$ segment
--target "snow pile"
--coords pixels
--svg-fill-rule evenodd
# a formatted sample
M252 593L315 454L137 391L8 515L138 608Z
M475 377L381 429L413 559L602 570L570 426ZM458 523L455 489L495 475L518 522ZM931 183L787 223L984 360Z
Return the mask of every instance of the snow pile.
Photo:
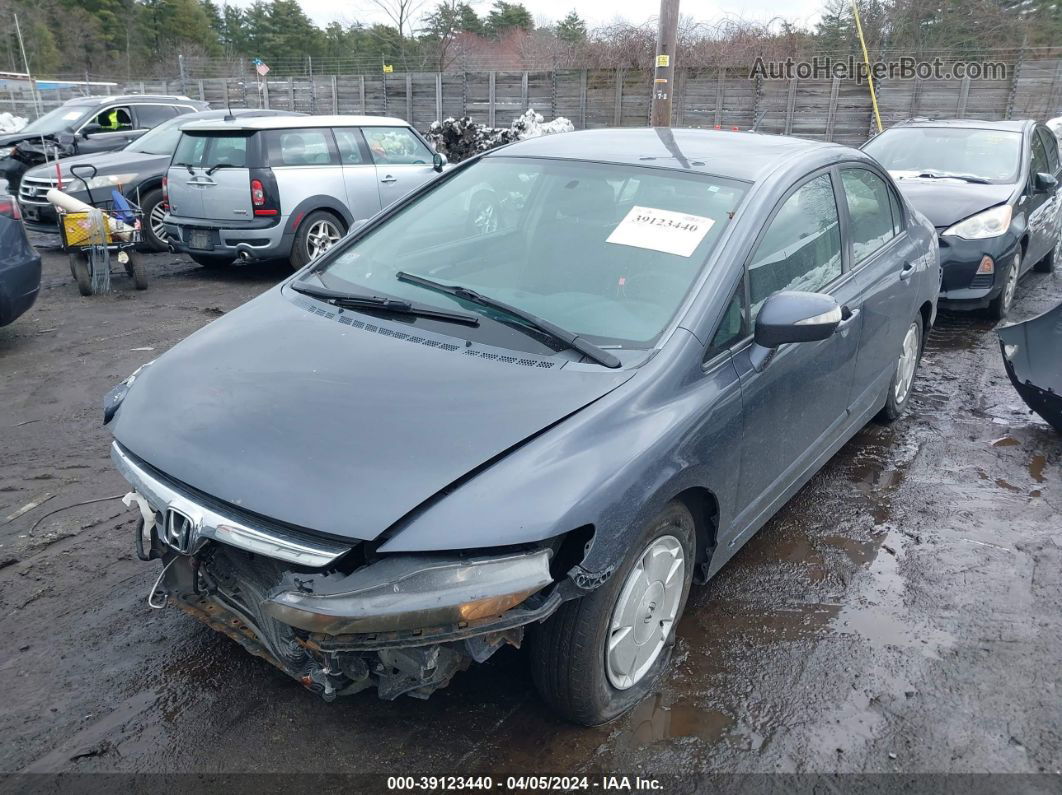
M17 132L25 126L28 122L26 118L14 115L9 112L0 112L0 134Z
M450 118L432 123L426 135L437 151L443 154L452 162L458 162L478 153L519 140L553 134L574 131L574 126L567 118L559 117L546 124L543 116L529 108L525 113L514 119L509 128L493 128L473 122L468 116L458 119Z

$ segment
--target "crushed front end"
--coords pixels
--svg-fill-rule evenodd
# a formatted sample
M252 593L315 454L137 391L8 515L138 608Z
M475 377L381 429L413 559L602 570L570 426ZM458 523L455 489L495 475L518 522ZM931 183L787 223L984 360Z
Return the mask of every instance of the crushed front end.
M404 694L425 699L471 663L484 661L506 643L519 647L526 625L550 616L562 601L550 570L552 551L548 546L495 552L375 555L369 542L340 542L279 525L217 501L168 478L114 442L111 458L133 487L125 502L140 511L135 541L140 559L160 559L163 568L148 599L153 608L172 604L240 643L246 650L269 661L327 700L375 687L381 698L392 699Z

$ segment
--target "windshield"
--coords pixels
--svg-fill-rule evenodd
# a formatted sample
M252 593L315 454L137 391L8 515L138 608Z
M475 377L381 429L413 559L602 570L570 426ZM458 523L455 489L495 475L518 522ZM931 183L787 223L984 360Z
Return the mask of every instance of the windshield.
M181 136L180 125L189 121L188 119L180 116L161 124L149 131L126 147L127 151L156 155L172 155Z
M867 143L863 149L896 176L914 177L921 173L940 175L954 174L977 178L996 183L1007 183L1017 180L1020 165L1021 133L1009 131L937 127L890 128Z
M327 259L318 272L323 283L336 289L382 294L500 319L504 313L397 278L400 271L468 288L532 314L605 347L650 347L676 312L747 190L747 183L676 171L632 166L492 156L464 168L398 212L356 244Z
M93 105L64 105L45 114L21 129L19 133L32 133L48 135L64 131L72 131L76 123L96 107Z

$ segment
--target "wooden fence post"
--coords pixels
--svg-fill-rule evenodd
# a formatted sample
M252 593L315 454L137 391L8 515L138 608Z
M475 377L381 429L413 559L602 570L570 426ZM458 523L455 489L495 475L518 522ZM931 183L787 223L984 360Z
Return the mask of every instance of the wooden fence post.
M725 87L725 66L720 66L718 72L715 109L714 118L714 127L721 127L722 123L722 114L724 101Z
M490 71L488 82L488 118L487 127L495 127L496 95L496 71Z
M957 117L962 118L965 116L971 82L969 76L964 76L961 81L958 101L957 106Z
M205 95L204 80L199 78L198 83L198 92L200 101L205 101Z
M680 127L684 126L684 115L686 100L686 89L689 67L682 67L674 70L675 76L675 81L673 102L675 126Z
M522 112L527 111L529 104L529 76L527 71L524 71L522 75L521 84L521 104Z
M795 76L789 82L787 102L785 121L784 134L789 136L792 132L793 124L793 118L795 110L796 99L798 80Z
M442 92L443 88L442 77L442 73L438 72L435 76L435 93L436 119L441 122L443 118L443 96Z
M580 125L580 129L586 129L587 103L587 92L588 70L582 69L580 75L580 91L579 95Z
M359 101L360 113L365 116L367 112L366 105L365 78L364 75L359 75Z
M406 115L406 121L412 124L413 122L413 100L412 77L412 73L406 73L406 106L407 110Z
M615 99L613 119L613 126L617 127L622 126L622 110L623 88L624 70L618 67L615 71Z
M832 83L826 126L825 141L832 141L835 121L837 103L840 84L840 77L834 77Z
M330 82L332 95L332 111L333 115L338 115L339 111L338 88L338 76L333 74L330 78Z

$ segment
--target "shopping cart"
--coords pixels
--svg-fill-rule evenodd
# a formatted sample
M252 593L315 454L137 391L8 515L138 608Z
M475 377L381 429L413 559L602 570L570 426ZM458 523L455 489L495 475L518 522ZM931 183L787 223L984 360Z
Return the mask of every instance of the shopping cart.
M107 292L110 288L110 280L114 266L121 266L139 290L147 289L148 283L144 262L136 249L141 240L143 215L139 207L121 196L97 201L93 196L90 180L96 177L97 169L93 164L77 164L70 167L70 173L84 184L91 209L84 211L67 211L57 206L62 244L68 255L71 272L81 295L86 296Z

